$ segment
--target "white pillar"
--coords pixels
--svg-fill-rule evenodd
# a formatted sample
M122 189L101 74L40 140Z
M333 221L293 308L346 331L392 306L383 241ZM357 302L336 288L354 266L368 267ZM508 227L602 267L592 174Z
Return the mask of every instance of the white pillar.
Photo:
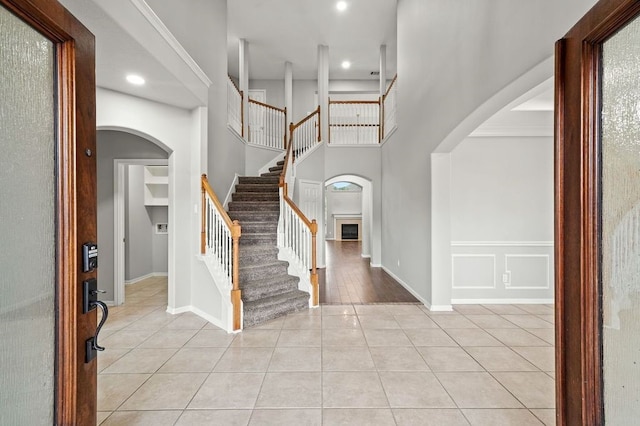
M431 183L432 187L431 198L432 208L431 229L432 233L431 248L431 293L430 302L432 311L451 311L452 282L451 229L451 204L450 200L451 184L451 153L431 153Z
M289 125L293 120L293 70L292 63L288 61L285 64L285 70L284 93L285 105L287 112L287 130Z
M328 117L329 79L329 50L328 46L322 45L318 45L318 100L321 112L321 121L320 125L321 131L321 137L323 141L328 141Z
M386 72L386 45L380 45L380 52L379 75L379 82L380 98L386 93L386 79L387 81Z
M248 106L249 84L249 43L244 39L239 39L239 88L243 93L243 137L248 140Z

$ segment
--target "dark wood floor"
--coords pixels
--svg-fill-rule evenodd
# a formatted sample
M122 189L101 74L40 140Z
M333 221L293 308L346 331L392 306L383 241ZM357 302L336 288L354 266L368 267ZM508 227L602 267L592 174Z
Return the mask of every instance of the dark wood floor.
M318 270L319 278L319 295L321 304L364 304L387 303L421 303L380 267L369 267L369 259L361 258L361 241L326 241L325 245L326 255L326 268Z

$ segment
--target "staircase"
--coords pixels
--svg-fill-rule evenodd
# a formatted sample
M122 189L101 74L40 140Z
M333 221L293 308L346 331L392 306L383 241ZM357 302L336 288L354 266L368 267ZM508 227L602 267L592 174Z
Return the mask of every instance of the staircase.
M243 311L243 327L250 327L288 313L308 308L310 293L298 290L298 278L287 274L288 262L278 260L277 233L280 206L279 195L279 177L285 161L281 161L267 173L257 177L240 177L228 209L230 219L240 221L242 228L242 235L240 239L239 261L240 287L242 291Z

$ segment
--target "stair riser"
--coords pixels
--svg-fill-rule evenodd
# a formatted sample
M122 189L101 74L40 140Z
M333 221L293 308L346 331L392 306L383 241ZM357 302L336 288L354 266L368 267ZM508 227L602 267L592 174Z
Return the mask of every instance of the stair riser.
M250 222L246 221L241 224L242 228L242 234L243 238L246 234L263 233L276 233L278 224L277 222Z
M246 302L252 302L266 297L289 292L297 289L299 284L294 280L285 280L269 286L258 285L254 286L245 285L242 289L242 299Z
M240 249L240 264L248 266L253 266L266 263L272 263L278 259L277 253L273 254L268 252L263 254L259 254L245 255L242 254L242 249Z
M261 174L261 177L267 177L280 176L281 172L268 172L270 173L265 173Z
M237 192L272 192L279 193L279 188L277 184L266 183L268 184L237 184L235 190Z
M251 281L259 280L265 277L272 277L280 275L287 275L288 266L287 262L281 262L281 263L255 268L249 268L245 269L241 267L239 272L240 274L240 283Z
M237 192L232 195L232 201L279 201L279 192Z
M269 235L265 236L261 234L247 234L241 236L242 244L249 245L277 245L277 236L275 233L273 236Z
M249 327L272 319L288 313L295 312L308 308L308 299L297 298L292 300L287 300L277 304L264 307L258 306L246 308L243 314L243 319L244 327Z
M237 211L230 211L229 215L232 220L238 220L242 224L243 221L256 222L277 222L279 219L279 212L259 211L261 212Z
M283 168L283 166L274 166L269 168L269 172L278 172L278 173L282 172Z
M238 184L265 184L278 185L279 181L279 177L261 177L255 176L257 177L239 177Z
M238 201L233 201L228 204L228 208L230 212L235 211L243 211L260 212L264 211L269 212L279 212L280 207L278 202L260 202Z

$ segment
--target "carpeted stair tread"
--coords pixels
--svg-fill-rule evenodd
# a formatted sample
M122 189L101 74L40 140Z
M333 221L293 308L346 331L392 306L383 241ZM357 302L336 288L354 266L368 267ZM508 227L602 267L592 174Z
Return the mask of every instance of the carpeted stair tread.
M277 233L278 222L274 221L250 221L246 220L241 222L242 230L242 235L252 234L267 233Z
M272 221L278 221L279 217L279 211L229 211L228 213L231 219L240 221L241 225L245 221L251 221L256 222L261 221L265 222ZM242 244L242 237L241 242Z
M232 196L232 201L279 201L279 192L235 192Z
M242 294L242 299L246 302L251 302L263 298L272 296L276 294L283 294L298 289L299 277L287 276L278 277L267 279L256 280L243 283Z
M253 301L243 303L244 307L243 319L245 327L250 327L288 313L302 310L308 308L309 300L309 294L299 290L296 290L286 293L268 297Z
M279 250L276 245L254 244L250 244L242 245L239 251L240 264L259 264L268 263L276 259L277 259Z
M245 281L249 282L258 279L263 279L266 277L271 277L281 275L287 276L288 262L284 261L275 260L268 263L248 266L240 266L239 271L241 287Z
M257 183L237 184L235 190L237 192L274 192L279 193L279 187L277 183L273 184L275 183Z
M278 259L279 250L277 244L278 221L280 216L279 179L285 161L281 161L267 173L257 177L240 177L231 201L228 205L228 213L232 220L238 220L242 227L242 234L240 238L239 263L240 284L244 309L243 315L244 327L249 327L285 314L308 308L309 294L298 289L299 278L288 274L289 263Z
M258 201L231 201L228 205L229 211L274 211L279 212L280 204L278 201L266 201L262 202Z
M272 184L279 185L279 178L275 177L271 177L249 176L242 176L244 177L239 177L238 182L240 184Z

